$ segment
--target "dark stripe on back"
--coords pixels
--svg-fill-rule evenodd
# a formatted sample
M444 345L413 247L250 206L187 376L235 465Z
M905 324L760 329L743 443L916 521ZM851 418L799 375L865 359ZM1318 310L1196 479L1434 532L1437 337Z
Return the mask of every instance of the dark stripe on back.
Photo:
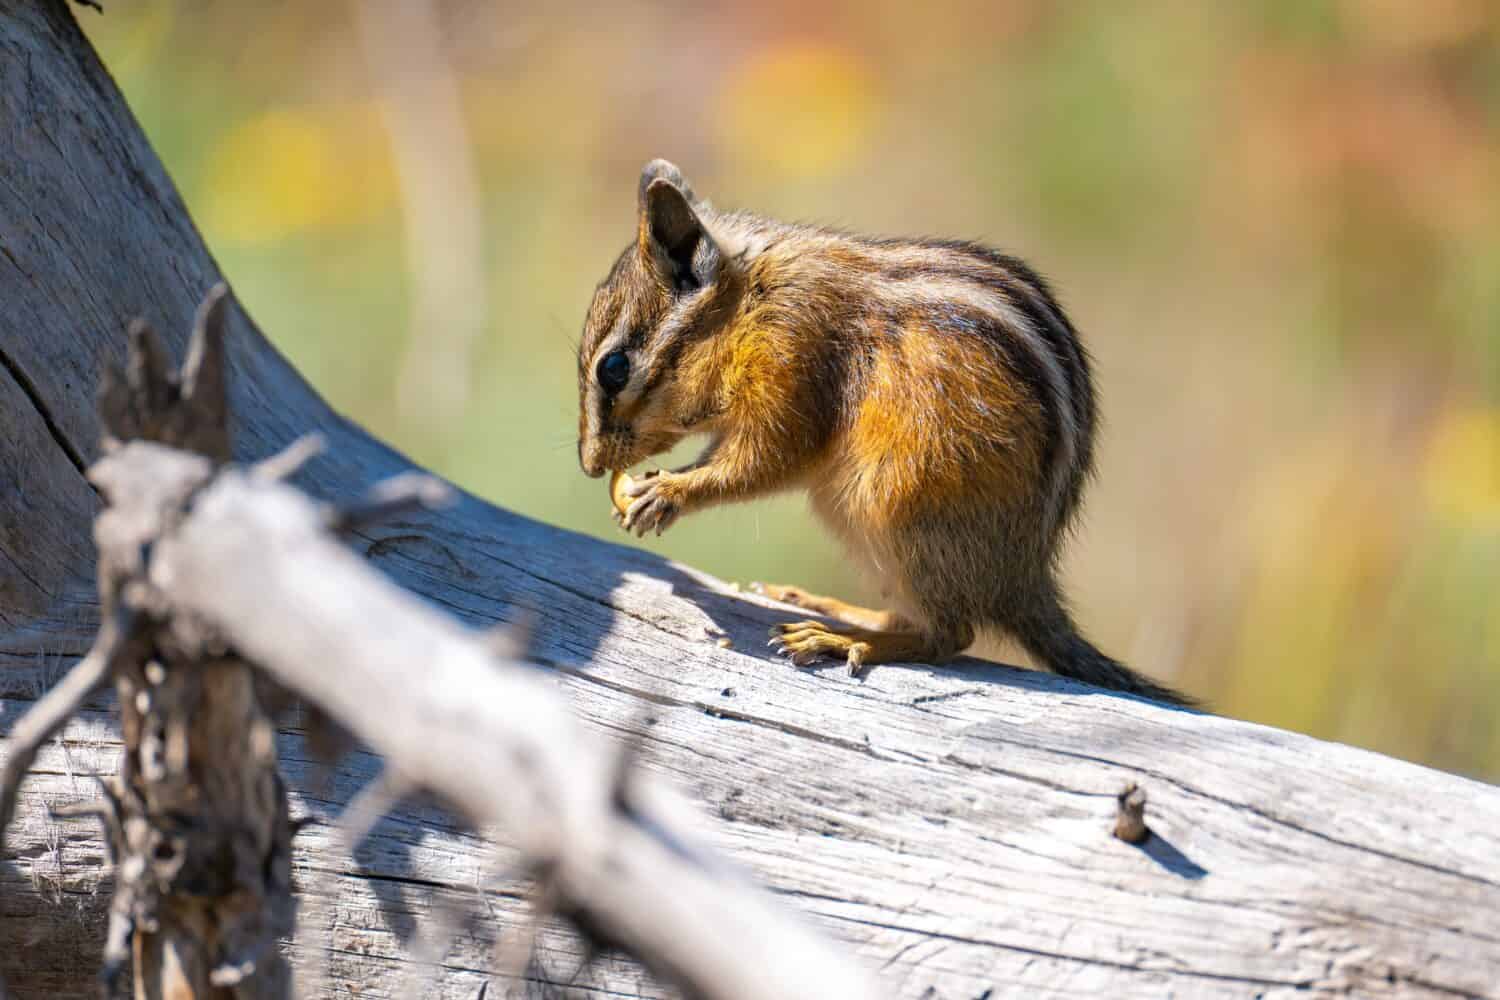
M1060 511L1060 523L1066 525L1079 506L1084 484L1094 469L1094 436L1096 421L1096 402L1088 352L1045 279L1024 261L977 244L964 243L962 252L990 262L1004 273L1014 284L1005 289L1008 298L1023 310L1057 355L1067 375L1076 424L1075 465L1065 485L1064 502Z
M1045 478L1050 476L1060 449L1065 429L1062 418L1052 398L1052 391L1043 362L1008 329L1001 318L985 312L957 306L938 306L915 313L917 321L938 331L979 338L994 346L1000 362L1011 375L1025 386L1033 398L1039 402L1046 426L1046 439L1042 454L1041 475Z
M1093 428L1094 406L1089 359L1085 348L1047 281L1023 260L974 243L964 242L951 246L954 251L985 261L1000 271L1008 279L1003 286L1012 302L1028 316L1052 348L1068 373L1070 392L1079 405L1078 422L1085 435Z
M893 281L940 277L969 281L999 291L1015 309L1029 321L1057 361L1065 377L1079 435L1078 454L1085 468L1092 462L1092 440L1095 417L1095 402L1088 354L1045 279L1022 260L969 241L934 239L909 240L879 239L864 242L883 249L916 248L933 252L931 262L882 268L881 274Z

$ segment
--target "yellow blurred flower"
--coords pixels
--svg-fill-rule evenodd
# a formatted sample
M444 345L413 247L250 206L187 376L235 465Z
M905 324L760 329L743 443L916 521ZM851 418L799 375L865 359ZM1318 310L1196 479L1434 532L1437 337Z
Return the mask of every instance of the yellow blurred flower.
M796 42L769 47L755 54L730 74L721 98L719 142L734 161L791 177L823 175L850 164L874 124L874 90L872 77L853 53L830 45Z
M335 115L329 110L277 109L244 121L227 132L209 156L206 173L207 223L216 238L248 243L273 242L303 230L363 221L382 209L391 194L390 166L383 133L373 113Z
M1467 520L1500 519L1500 408L1465 408L1447 413L1435 429L1425 464L1425 486L1430 503L1439 511Z

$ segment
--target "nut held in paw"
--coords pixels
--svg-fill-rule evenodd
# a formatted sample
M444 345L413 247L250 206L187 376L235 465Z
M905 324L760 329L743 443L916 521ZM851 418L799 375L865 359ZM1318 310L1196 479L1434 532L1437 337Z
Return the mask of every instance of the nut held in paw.
M618 470L612 470L609 481L609 492L613 506L622 517L626 514L633 499L626 491L632 486L634 481L628 473Z

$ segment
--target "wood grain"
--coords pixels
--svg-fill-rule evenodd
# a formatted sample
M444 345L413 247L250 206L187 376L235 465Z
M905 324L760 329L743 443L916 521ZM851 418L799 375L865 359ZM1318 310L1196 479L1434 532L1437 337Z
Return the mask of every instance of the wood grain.
M590 729L617 735L648 714L643 763L703 805L708 839L843 942L899 996L975 1000L982 997L1500 996L1500 794L1492 787L1365 752L1231 720L1176 711L973 660L942 670L878 666L859 682L832 668L802 674L764 653L765 630L789 613L643 551L588 540L465 497L454 510L406 516L361 533L356 548L395 581L472 626L535 616L536 650ZM92 388L106 359L121 357L129 319L144 314L181 354L188 317L219 274L164 172L63 4L0 0L0 661L0 732L89 645L97 626L88 525L97 504L79 470L99 439ZM319 940L303 939L292 957L300 967L315 948L331 949L344 996L392 996L415 933L450 903L476 904L480 914L428 977L428 997L507 996L486 937L520 928L527 884L435 809L405 808L379 826L352 866L332 851L326 827L300 833L294 863L300 887L321 871L339 874ZM20 997L90 996L108 885L97 830L52 823L41 806L93 797L88 775L111 771L120 740L100 702L40 755L0 866L0 957ZM238 457L263 458L307 430L322 430L330 447L296 482L317 497L346 498L410 464L329 409L236 308L230 318L230 382ZM374 756L358 753L325 788L316 786L300 730L290 725L279 739L298 810L325 814L378 770ZM568 990L584 996L663 996L640 969L608 956L579 973ZM1137 848L1112 837L1116 795L1129 780L1147 789L1153 838ZM554 929L542 935L538 976L566 984L581 960L576 943ZM720 649L706 628L723 629L733 648Z

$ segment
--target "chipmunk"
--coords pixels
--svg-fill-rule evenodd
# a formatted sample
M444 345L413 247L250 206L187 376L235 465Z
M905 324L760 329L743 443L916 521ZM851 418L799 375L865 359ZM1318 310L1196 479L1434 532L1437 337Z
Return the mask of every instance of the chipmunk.
M814 512L881 581L893 610L870 610L780 584L759 586L760 593L841 622L803 621L777 626L771 642L800 667L823 657L844 658L852 673L880 662L943 663L970 646L979 628L1001 629L1056 674L1181 705L1189 699L1106 656L1079 633L1056 582L1058 557L1092 467L1097 412L1088 355L1045 281L1022 261L969 242L869 237L714 210L667 160L653 160L641 172L636 235L593 294L578 352L580 466L592 478L629 467L699 433L711 441L696 463L625 483L630 505L617 519L627 531L660 533L685 513L792 489L807 490Z

